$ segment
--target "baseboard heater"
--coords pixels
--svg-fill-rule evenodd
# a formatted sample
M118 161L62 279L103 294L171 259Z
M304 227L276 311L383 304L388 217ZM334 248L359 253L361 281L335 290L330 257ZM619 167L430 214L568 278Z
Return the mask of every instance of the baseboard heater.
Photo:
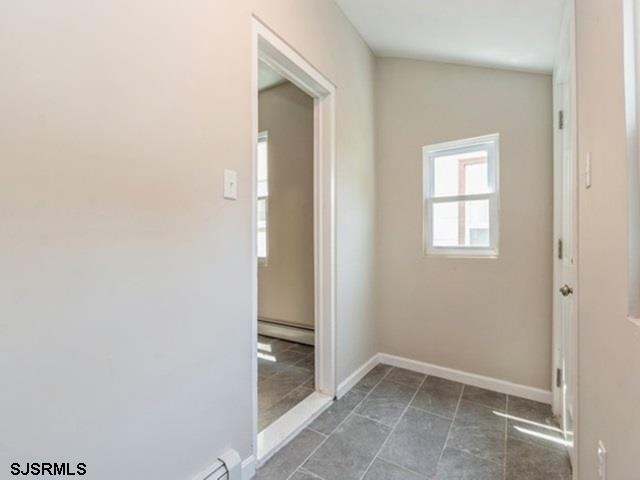
M233 450L227 450L221 455L215 463L197 476L193 480L241 480L242 476L241 465L241 460L237 451Z
M315 343L315 337L313 329L306 327L293 326L293 325L277 321L260 318L258 321L258 333L261 335L313 346Z

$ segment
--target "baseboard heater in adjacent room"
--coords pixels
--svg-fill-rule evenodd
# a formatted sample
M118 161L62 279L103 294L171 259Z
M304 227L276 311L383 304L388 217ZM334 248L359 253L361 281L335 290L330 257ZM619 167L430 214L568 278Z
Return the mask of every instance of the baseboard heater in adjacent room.
M314 330L308 327L295 326L288 323L270 319L264 319L262 318L258 320L258 333L265 336L313 346L315 345L315 337Z
M236 450L228 450L221 455L215 463L195 477L194 480L242 480L242 468L240 456Z

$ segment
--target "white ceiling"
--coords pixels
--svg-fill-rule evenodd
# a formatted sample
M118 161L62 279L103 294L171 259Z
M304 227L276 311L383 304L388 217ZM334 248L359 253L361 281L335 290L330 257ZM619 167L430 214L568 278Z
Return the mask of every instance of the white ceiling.
M272 69L266 64L261 61L259 63L259 78L258 82L259 92L286 82L288 80L283 77Z
M564 0L335 0L377 56L421 59L538 72L552 72L557 41L559 37Z

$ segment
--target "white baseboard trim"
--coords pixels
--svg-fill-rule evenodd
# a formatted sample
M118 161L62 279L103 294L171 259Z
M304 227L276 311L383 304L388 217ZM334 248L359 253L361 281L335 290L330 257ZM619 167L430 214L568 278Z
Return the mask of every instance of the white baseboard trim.
M388 354L380 353L377 355L379 363L385 364L447 379L487 389L506 394L520 397L551 405L553 396L552 392L540 389L480 375L426 363Z
M266 322L267 321L258 320L258 333L261 335L313 346L315 343L315 336L314 331L303 328Z
M348 377L344 381L339 384L336 394L337 398L341 398L345 394L367 374L371 370L378 364L381 363L379 359L380 354L375 354L367 361L356 370Z
M255 475L256 471L256 462L255 458L252 454L251 456L242 461L242 480L248 480L252 479Z

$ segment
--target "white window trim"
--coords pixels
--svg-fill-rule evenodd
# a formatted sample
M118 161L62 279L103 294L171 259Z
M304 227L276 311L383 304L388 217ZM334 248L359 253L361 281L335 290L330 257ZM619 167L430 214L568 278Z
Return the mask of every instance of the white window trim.
M256 201L265 200L265 221L266 225L265 234L265 256L263 257L257 256L260 265L264 266L268 266L269 250L269 188L267 187L268 192L266 196L258 196ZM270 156L268 151L269 149L269 135L267 130L259 132L257 139L258 144L261 142L266 142L267 146L267 183L269 186L269 171L270 173L269 162Z
M499 226L500 194L499 190L500 134L493 134L479 137L424 146L423 151L423 241L424 255L432 256L475 258L497 258L499 251ZM432 219L433 205L437 203L471 200L483 200L488 198L490 205L490 245L486 247L439 247L433 246L433 234ZM488 156L488 169L490 193L441 197L433 197L434 187L433 162L435 158L447 153L454 154L475 150L483 144L487 144Z

